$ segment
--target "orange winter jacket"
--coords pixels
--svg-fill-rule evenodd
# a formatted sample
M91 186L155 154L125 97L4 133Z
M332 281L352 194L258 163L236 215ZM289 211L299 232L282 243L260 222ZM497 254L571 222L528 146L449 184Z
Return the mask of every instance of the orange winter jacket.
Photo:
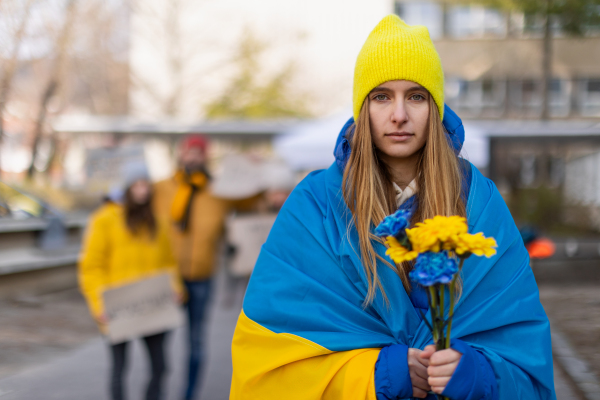
M171 211L178 184L173 177L159 182L154 185L154 193L153 202L156 214L162 218L170 221L170 235L175 257L178 262L181 276L186 280L192 281L210 278L213 274L221 239L224 231L225 219L228 213L234 209L241 210L249 210L256 202L257 197L235 201L218 198L212 195L209 187L200 190L193 195L188 229L183 233L172 220Z

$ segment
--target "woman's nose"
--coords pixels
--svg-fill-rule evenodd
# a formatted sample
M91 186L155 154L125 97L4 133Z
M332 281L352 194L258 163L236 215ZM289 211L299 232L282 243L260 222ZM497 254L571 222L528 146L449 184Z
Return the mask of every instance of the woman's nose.
M397 123L405 122L406 121L408 116L405 107L404 102L398 102L394 104L394 105L391 118L392 122Z

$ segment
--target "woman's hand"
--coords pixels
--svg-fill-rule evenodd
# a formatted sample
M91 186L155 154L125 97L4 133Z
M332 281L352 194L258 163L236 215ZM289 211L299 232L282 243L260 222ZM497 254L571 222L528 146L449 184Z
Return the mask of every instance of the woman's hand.
M407 357L411 381L413 388L413 397L420 398L424 398L427 396L427 392L431 390L430 386L427 381L428 377L427 369L429 365L429 360L422 358L423 351L413 348L409 348Z
M429 365L427 369L428 381L432 391L441 395L450 380L460 361L462 354L452 349L448 349L437 351L435 345L429 345L422 352L421 357L429 361Z
M180 306L184 304L185 297L182 293L178 292L174 292L173 297L176 304L180 305Z
M102 325L106 325L108 323L108 319L106 315L107 314L102 313L102 314L97 315L93 318L97 321L96 322Z

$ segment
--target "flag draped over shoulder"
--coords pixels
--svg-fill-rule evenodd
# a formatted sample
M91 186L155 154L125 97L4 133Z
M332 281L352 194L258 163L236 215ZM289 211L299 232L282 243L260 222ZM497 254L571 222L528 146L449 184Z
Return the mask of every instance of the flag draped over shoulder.
M378 271L389 302L388 307L379 291L372 305L364 306L368 283L359 256L358 235L350 223L351 215L341 195L342 172L335 162L329 169L312 173L297 186L282 209L260 254L249 285L232 343L233 375L230 399L375 399L374 370L380 347L398 343L421 349L432 342L431 334L413 306L397 274L383 263L379 262ZM464 263L462 296L456 306L452 336L466 342L486 356L497 378L500 399L555 399L549 323L539 300L538 290L530 267L528 254L506 205L493 183L472 167L470 190L466 207L470 233L483 232L486 237L494 237L498 243L497 255L491 258L471 257ZM376 242L375 250L385 258L385 246Z

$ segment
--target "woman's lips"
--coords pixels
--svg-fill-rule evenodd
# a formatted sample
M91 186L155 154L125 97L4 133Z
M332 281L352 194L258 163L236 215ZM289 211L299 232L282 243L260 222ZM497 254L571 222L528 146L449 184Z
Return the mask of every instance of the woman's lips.
M392 133L385 134L385 136L390 138L392 141L397 142L404 142L408 140L415 135L405 132L394 132Z

